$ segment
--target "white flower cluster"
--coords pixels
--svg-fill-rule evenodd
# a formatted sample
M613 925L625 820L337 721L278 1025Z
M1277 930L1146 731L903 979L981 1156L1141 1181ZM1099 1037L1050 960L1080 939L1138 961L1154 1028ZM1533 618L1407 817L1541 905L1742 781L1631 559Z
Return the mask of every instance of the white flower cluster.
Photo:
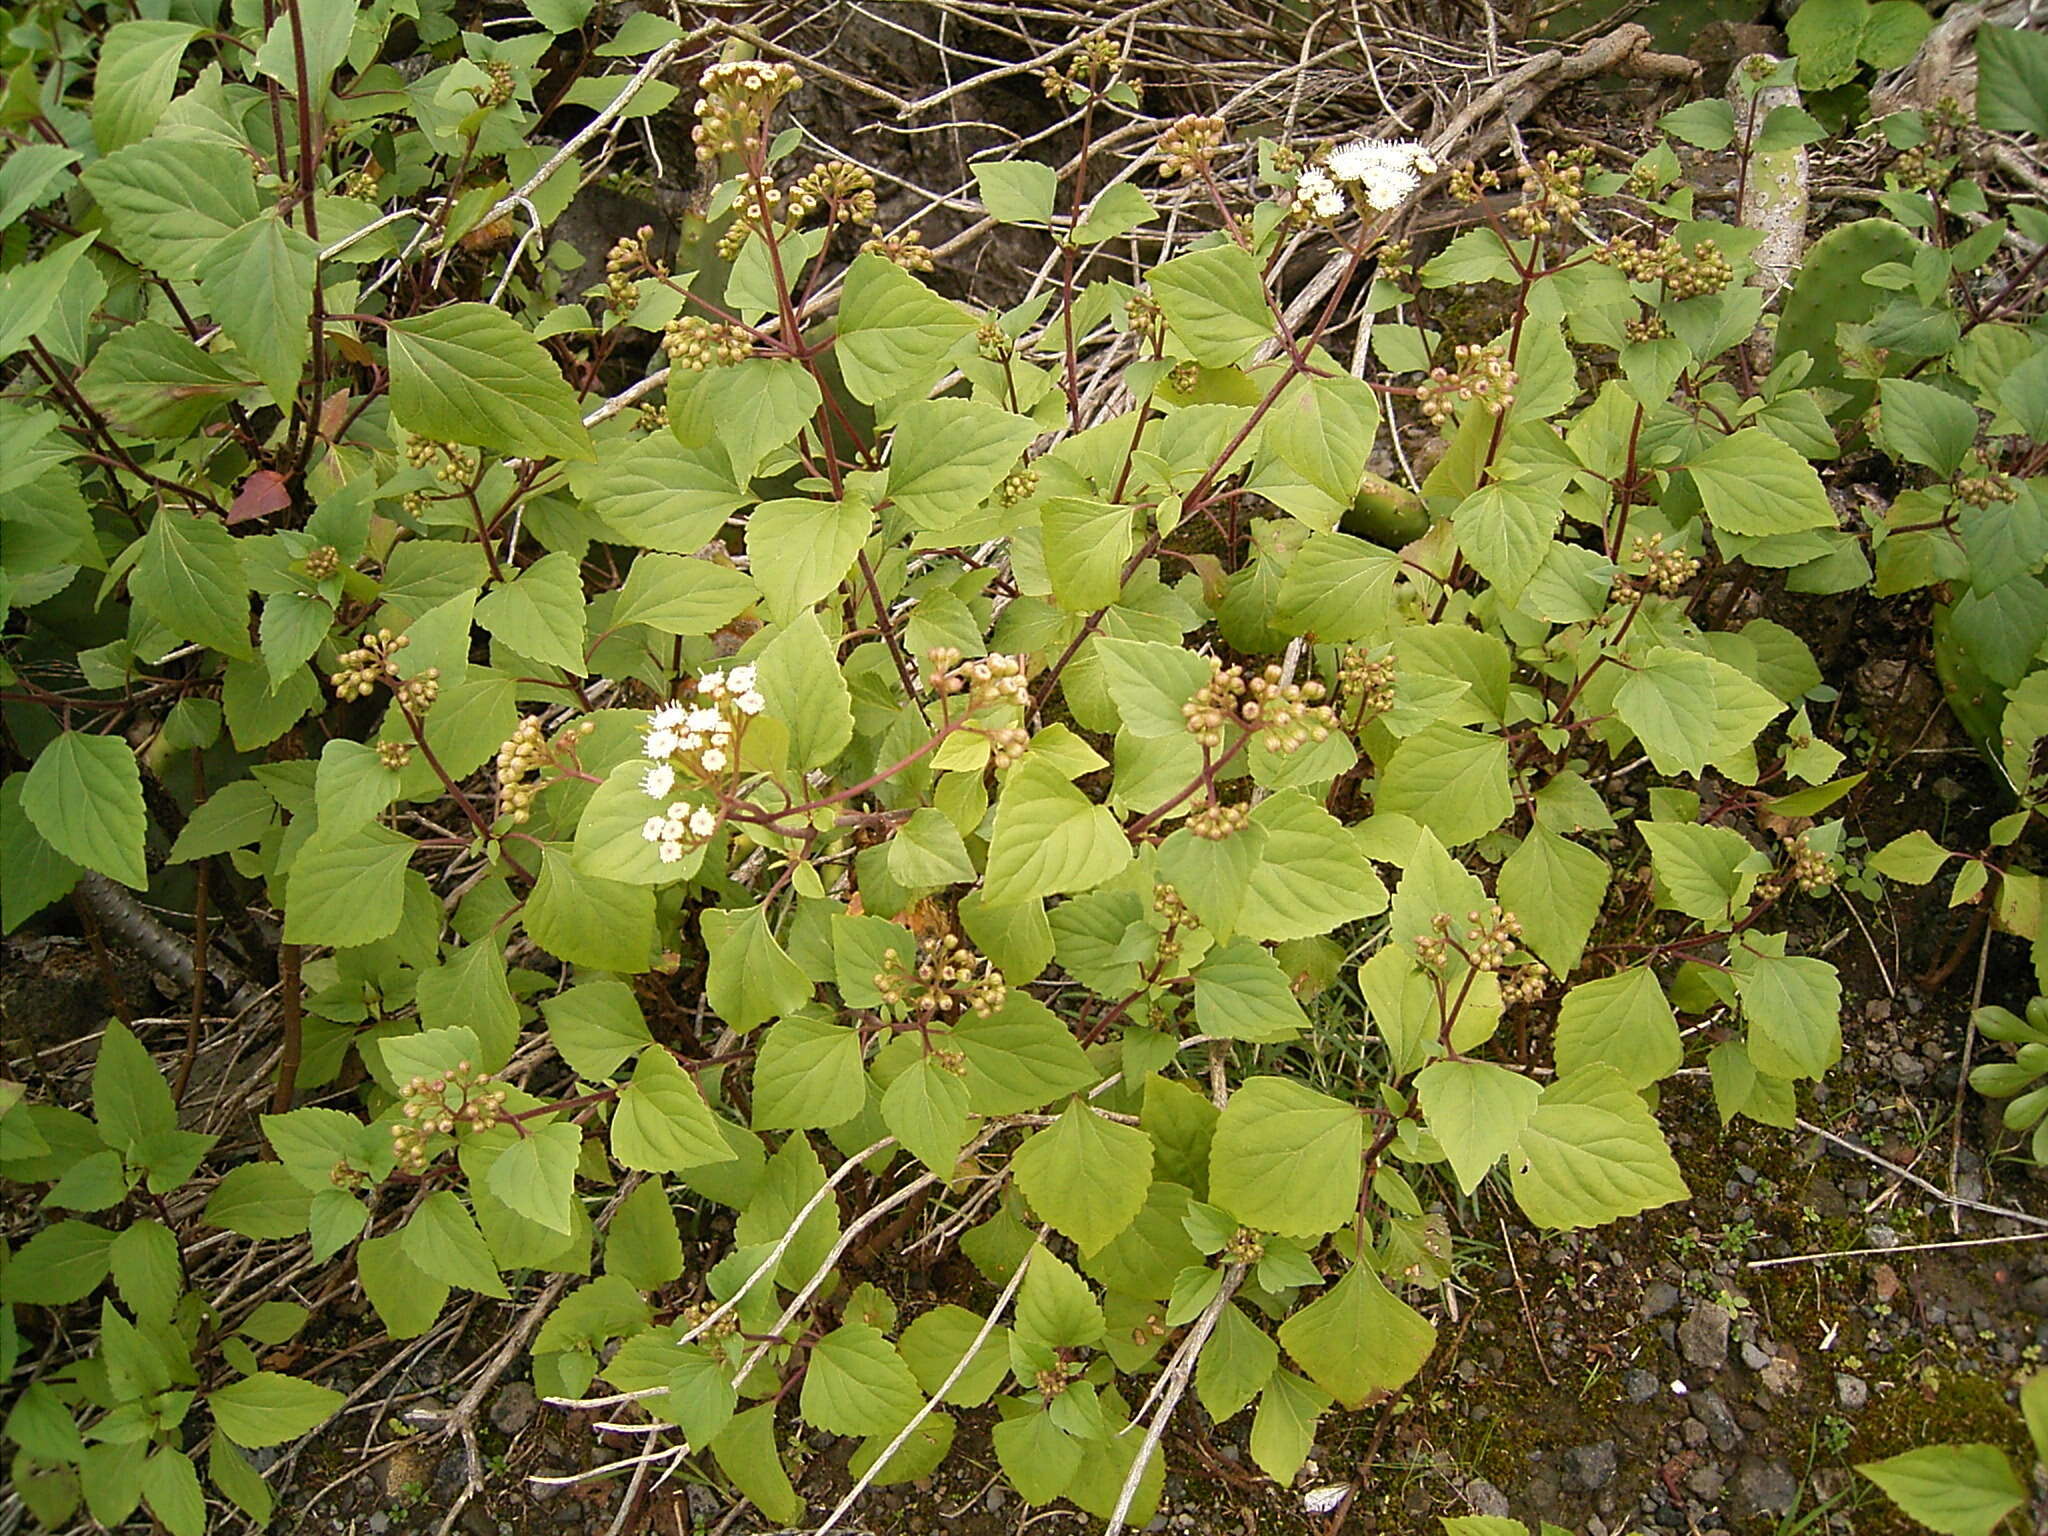
M644 823L642 835L649 842L657 844L660 861L664 863L680 863L688 847L707 841L717 828L717 816L708 804L692 807L686 800L669 804L664 814L651 817Z
M1346 210L1347 201L1327 173L1312 167L1299 172L1294 193L1294 204L1298 211L1323 219L1336 219Z
M755 668L740 665L729 672L715 671L704 675L697 684L698 703L693 707L674 702L652 713L644 742L644 753L657 764L647 773L643 786L651 798L665 798L675 781L671 758L693 758L698 768L711 775L731 766L735 730L741 718L759 714L766 703L756 687Z
M1405 203L1420 188L1422 176L1435 172L1438 164L1420 143L1406 140L1366 139L1349 142L1331 151L1324 161L1328 180L1355 187L1362 201L1375 212L1390 212Z

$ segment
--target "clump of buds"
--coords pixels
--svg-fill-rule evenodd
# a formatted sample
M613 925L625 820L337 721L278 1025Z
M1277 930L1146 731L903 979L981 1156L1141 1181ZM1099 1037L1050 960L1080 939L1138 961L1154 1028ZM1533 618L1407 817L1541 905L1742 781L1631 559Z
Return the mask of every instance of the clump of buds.
M697 120L691 133L699 161L709 162L724 154L748 154L765 148L765 125L776 106L802 83L800 75L788 63L749 61L715 63L700 75L700 96L694 109Z
M1250 697L1241 707L1240 714L1258 730L1263 747L1269 753L1291 755L1309 743L1326 741L1338 722L1332 710L1320 702L1325 696L1324 684L1313 679L1299 683L1287 681L1280 665L1270 664L1246 681Z
M1189 361L1176 365L1168 375L1168 384L1173 390L1182 395L1191 394L1201 383L1201 370L1199 364Z
M1476 202L1487 192L1499 188L1500 182L1498 172L1489 167L1482 168L1468 162L1453 169L1446 180L1445 190L1454 201L1468 205Z
M1652 312L1625 323L1624 330L1626 339L1632 342L1649 342L1667 338L1671 334L1661 314Z
M1223 747L1225 723L1239 723L1238 712L1246 690L1243 668L1212 661L1212 676L1182 708L1187 730L1206 748L1212 751Z
M1052 67L1040 75L1042 89L1048 97L1078 99L1103 89L1113 82L1124 62L1121 49L1114 39L1099 35L1087 39L1081 43L1069 68L1064 72Z
M905 229L900 235L875 236L862 244L862 253L880 255L906 271L915 272L929 272L935 269L935 259L930 249L922 243L921 231L915 227Z
M488 78L488 84L470 88L480 107L488 110L501 106L511 100L515 89L515 76L511 65L507 60L493 59L483 63L482 67Z
M638 407L635 424L640 430L651 433L666 431L670 424L668 407L664 404L657 404L650 402L644 402Z
M947 1021L966 1012L986 1018L1001 1008L1008 992L1002 973L952 933L920 939L913 958L892 947L883 951L882 968L872 979L883 1000L905 1016L927 1021Z
M342 653L337 659L339 668L330 675L330 683L339 699L345 702L370 696L379 682L397 678L397 657L410 643L410 636L394 635L388 628L363 635L361 647Z
M1250 808L1240 804L1226 804L1212 801L1189 817L1186 828L1192 835L1201 839L1220 842L1226 840L1250 824Z
M1450 913L1437 913L1430 922L1434 933L1416 939L1416 951L1424 963L1439 969L1447 963L1450 952L1456 951L1475 971L1498 972L1516 949L1522 930L1519 920L1511 913L1503 912L1497 903L1490 903L1485 911L1473 910L1466 914L1467 925L1461 944L1451 937L1456 921Z
M377 169L373 163L351 173L343 179L340 188L340 195L346 198L375 202L379 178Z
M1432 425L1442 429L1454 418L1458 404L1476 401L1497 417L1513 404L1518 379L1504 344L1459 343L1454 352L1454 368L1435 367L1417 388L1421 409Z
M1964 504L1980 510L1995 504L2011 503L2017 500L2018 494L2017 488L2011 478L1994 470L1980 475L1962 476L1955 481L1955 496Z
M445 484L466 485L476 479L478 460L455 443L412 437L406 443L404 455L411 467L423 469L435 465L435 477Z
M977 353L982 359L993 362L1000 362L1014 355L1014 342L1004 330L994 314L982 318L976 330Z
M1349 647L1344 653L1338 671L1340 697L1352 717L1354 729L1392 709L1396 702L1396 667L1392 655L1376 655L1366 647Z
M1026 500L1035 493L1040 480L1040 472L1035 468L1024 466L1013 471L1005 477L997 492L997 500L1005 507L1014 506Z
M713 1318L718 1312L718 1302L707 1299L685 1305L677 1319L684 1325L687 1335L715 1340L736 1336L740 1329L740 1321L735 1311L728 1311Z
M1167 321L1165 313L1155 297L1145 290L1137 289L1132 292L1126 301L1125 312L1131 333L1155 348L1163 344L1166 333Z
M1242 1265L1253 1265L1263 1258L1265 1252L1262 1238L1253 1229L1240 1227L1225 1244L1222 1253L1231 1262Z
M819 207L827 208L829 223L871 226L877 217L873 175L865 169L845 161L835 159L823 163L801 177L791 189L787 205L787 216L792 224L807 218Z
M304 565L307 575L315 581L322 581L339 574L343 565L338 549L331 545L321 545L308 552L304 558Z
M403 771L410 765L415 746L411 741L390 740L377 743L376 750L381 766L387 770L395 772Z
M1221 117L1186 115L1176 120L1162 133L1158 146L1163 176L1186 178L1208 173L1225 141L1226 125Z
M1640 579L1644 587L1666 596L1676 595L1699 573L1702 563L1698 558L1680 550L1666 550L1662 548L1662 534L1632 539L1629 558L1645 562L1645 573Z
M720 235L716 248L721 260L734 260L752 232L768 229L777 221L783 194L773 181L764 177L749 175L742 180L732 222Z
M958 647L934 647L927 651L926 685L941 698L962 698L969 711L1001 705L1022 706L1029 701L1022 657L998 654L965 661Z
M1642 245L1626 237L1615 237L1591 249L1594 260L1615 267L1632 281L1647 283L1661 282L1667 297L1678 300L1718 293L1732 281L1732 267L1713 239L1702 239L1688 252L1674 236L1667 235L1655 246Z
M1542 999L1548 990L1548 971L1539 962L1519 967L1500 981L1500 993L1503 1004L1509 1006L1536 1002Z
M1808 897L1818 897L1833 889L1837 883L1839 872L1836 861L1827 853L1811 845L1803 832L1788 843L1789 860L1783 875Z
M453 1070L433 1076L416 1076L403 1086L400 1109L404 1121L391 1127L393 1151L400 1167L416 1174L424 1171L431 1161L429 1148L435 1135L454 1135L460 1126L472 1131L486 1131L499 1123L507 1092L502 1088L489 1086L490 1079L464 1059Z
M584 720L566 728L552 745L547 739L540 716L530 715L521 718L511 737L501 744L495 758L496 815L510 816L516 824L531 820L531 805L546 783L528 777L563 759L574 761L576 744L596 730L596 722Z
M1542 159L1525 162L1520 170L1525 201L1507 211L1506 220L1524 237L1536 236L1575 219L1584 204L1586 169L1594 153L1590 147L1583 146L1561 154L1551 150Z
M629 315L638 307L639 299L638 278L644 274L664 277L668 275L667 265L652 256L651 245L653 234L652 225L643 225L634 234L620 237L608 251L606 261L606 305L619 316Z
M662 346L674 367L695 372L735 364L752 356L753 342L747 331L735 324L710 321L692 314L671 319L664 327Z
M438 701L440 668L428 667L413 678L398 682L393 690L395 700L404 712L415 717L425 714Z

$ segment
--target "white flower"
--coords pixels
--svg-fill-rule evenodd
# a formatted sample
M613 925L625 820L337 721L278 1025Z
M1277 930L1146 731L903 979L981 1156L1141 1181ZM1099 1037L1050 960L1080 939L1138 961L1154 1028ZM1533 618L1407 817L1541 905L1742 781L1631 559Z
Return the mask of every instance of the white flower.
M715 747L705 749L700 758L701 765L707 772L716 772L722 770L727 764L727 755L723 749Z
M684 854L684 849L681 843L676 841L664 841L660 844L658 857L661 863L671 863L680 862Z
M742 713L749 716L757 715L765 708L765 699L759 692L750 690L739 695L734 701L734 707Z
M648 731L643 742L644 755L650 758L661 759L669 757L677 750L678 744L676 734L667 728L658 728Z
M724 725L723 717L716 708L700 707L690 710L685 723L691 732L718 732Z
M1402 206L1420 187L1420 179L1413 171L1382 167L1371 173L1360 182L1360 192L1368 206L1379 212L1390 212Z
M716 696L725 686L725 673L721 670L702 675L698 683L698 693L703 696Z
M685 707L679 703L670 703L653 712L650 718L650 726L654 728L672 730L683 722L686 712Z
M656 816L648 819L643 825L642 837L652 843L661 842L666 835L667 821L663 816Z
M1302 171L1297 178L1294 201L1297 208L1311 212L1320 218L1335 218L1345 210L1345 199L1327 173L1317 168L1312 167Z
M716 829L717 823L716 815L707 807L699 807L689 818L689 830L698 838L709 838Z
M1326 160L1328 175L1339 182L1357 186L1367 206L1381 212L1392 211L1411 198L1420 185L1420 176L1435 172L1436 160L1417 142L1405 140L1358 139L1332 150Z
M692 731L684 733L677 738L677 750L687 753L696 751L704 745L704 739L696 732Z
M679 823L686 821L694 808L686 801L677 801L668 806L667 815L670 820Z
M666 763L659 763L647 770L642 778L642 789L647 796L657 800L666 797L674 786L675 776L673 768Z
M725 679L727 689L731 692L737 694L749 692L756 686L756 668L751 665L741 665L733 668Z
M1314 212L1321 218L1334 219L1342 214L1346 205L1342 194L1333 189L1317 195L1313 203Z

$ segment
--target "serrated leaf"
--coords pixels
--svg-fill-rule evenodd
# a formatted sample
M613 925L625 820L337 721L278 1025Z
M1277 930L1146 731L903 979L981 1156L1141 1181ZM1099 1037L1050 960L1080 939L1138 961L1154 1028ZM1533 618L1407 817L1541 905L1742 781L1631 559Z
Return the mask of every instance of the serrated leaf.
M1875 1484L1914 1521L1945 1536L1989 1536L2002 1520L2026 1501L2027 1493L2002 1450L1988 1444L1927 1445L1881 1461L1857 1464L1856 1470Z
M1509 780L1506 740L1490 733L1438 723L1427 726L1399 743L1385 765L1374 805L1378 812L1407 815L1432 832L1447 848L1471 841L1499 827L1515 810Z
M1129 862L1130 848L1112 812L1075 788L1057 767L1032 755L1010 770L998 804L982 891L984 903L1001 907L1057 893L1087 890L1109 878Z
M59 855L139 891L148 888L148 872L143 853L147 821L135 756L123 736L67 731L52 739L37 756L20 785L20 809L40 837Z
M1797 451L1761 428L1746 428L1716 440L1687 465L1708 517L1716 528L1735 534L1757 537L1836 527L1836 515L1815 470Z
M192 279L221 239L257 216L260 211L250 156L227 144L210 141L160 138L129 145L93 163L80 176L105 216L108 231L119 250L139 266L177 282Z
M1418 1074L1414 1083L1428 1126L1450 1160L1462 1193L1469 1195L1500 1158L1513 1146L1536 1108L1542 1089L1533 1079L1491 1063L1465 1060L1435 1062Z
M1577 968L1586 943L1604 905L1611 869L1602 857L1562 837L1539 821L1500 869L1496 888L1501 905L1521 922L1523 943L1558 976L1570 976Z
M880 1435L896 1430L923 1406L923 1395L909 1367L876 1327L850 1322L825 1335L810 1349L799 1405L805 1421L830 1433L854 1436Z
M404 877L414 845L412 840L372 822L331 834L318 831L302 846L293 862L287 895L284 934L285 942L339 947L372 943L396 931L404 911Z
M406 1255L423 1271L448 1284L502 1299L510 1298L479 1229L457 1195L445 1190L430 1194L413 1213L400 1234Z
M1415 1376L1434 1348L1436 1331L1432 1324L1390 1292L1367 1264L1356 1264L1319 1299L1291 1315L1278 1329L1279 1343L1308 1376L1346 1408L1355 1411L1380 1394L1396 1391Z
M1315 1239L1346 1224L1356 1213L1363 1147L1362 1119L1356 1109L1292 1081L1275 1077L1251 1077L1234 1093L1216 1124L1209 1160L1209 1199L1248 1226L1290 1237Z
M712 634L758 600L758 590L746 574L707 559L644 552L635 559L609 619L613 627L636 623L672 636L694 637Z
M505 312L480 303L447 304L390 326L386 333L390 361L392 415L398 423L418 436L526 456L589 460L595 454L575 396L547 351Z
M1819 959L1761 952L1747 943L1731 947L1736 991L1751 1027L1748 1048L1758 1069L1775 1077L1818 1079L1841 1058L1842 1044L1840 1020L1841 984L1834 967Z
M1597 1226L1686 1198L1689 1193L1656 1121L1643 1100L1613 1067L1594 1064L1560 1076L1544 1092L1508 1159L1516 1201L1531 1221L1544 1227L1569 1228Z
M276 1372L260 1370L211 1393L206 1400L215 1422L228 1439L245 1448L265 1448L298 1438L328 1419L343 1406L344 1396L340 1392Z
M248 632L248 588L235 538L215 519L207 515L189 516L164 508L154 518L139 559L128 580L135 601L172 632L243 661L254 655Z
M500 1154L492 1164L485 1181L490 1194L517 1213L555 1233L571 1233L575 1174L582 1147L582 1135L577 1126L561 1120L528 1130Z
M1675 1016L1653 971L1644 966L1573 986L1560 1003L1554 1046L1557 1069L1563 1074L1601 1064L1614 1068L1633 1088L1642 1089L1676 1071L1683 1061L1684 1051Z
M881 1096L880 1111L882 1121L908 1151L943 1178L951 1178L967 1135L968 1090L961 1076L930 1057L920 1057L894 1079Z
M613 1157L625 1167L652 1172L680 1172L706 1164L731 1161L734 1155L696 1083L665 1047L653 1046L641 1054L632 1079L620 1093L612 1120L611 1143Z
M1275 333L1258 261L1247 251L1228 241L1169 260L1152 269L1147 282L1186 354L1206 368L1227 368L1240 364Z
M1014 1153L1011 1166L1015 1181L1041 1219L1077 1244L1083 1256L1093 1254L1128 1227L1145 1205L1151 1183L1152 1143L1142 1131L1104 1119L1078 1099L1071 1100L1056 1122L1032 1134Z
M208 255L199 274L199 289L240 357L269 390L278 407L289 410L296 399L301 373L311 350L310 318L316 283L318 246L274 213L258 217L223 237Z

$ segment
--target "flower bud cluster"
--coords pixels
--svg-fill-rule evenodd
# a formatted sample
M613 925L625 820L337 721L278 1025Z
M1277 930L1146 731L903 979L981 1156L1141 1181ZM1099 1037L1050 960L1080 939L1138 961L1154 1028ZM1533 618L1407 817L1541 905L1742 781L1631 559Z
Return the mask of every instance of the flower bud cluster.
M1459 343L1454 351L1455 368L1437 367L1417 386L1422 412L1440 430L1454 418L1458 403L1476 401L1497 417L1512 405L1518 380L1504 345Z
M977 353L982 359L993 362L1000 362L1014 355L1014 342L1004 330L994 314L982 318L976 330Z
M1030 734L1025 728L1012 726L981 728L990 746L990 765L999 770L1009 767L1023 756L1029 748Z
M866 170L849 162L835 159L823 163L801 177L791 189L787 207L789 220L794 223L806 218L821 205L830 209L829 222L865 226L874 225L877 209L873 175Z
M428 667L413 678L400 681L393 688L394 699L405 713L416 717L424 714L438 701L440 668Z
M459 1126L482 1132L499 1123L507 1091L487 1086L489 1078L464 1059L451 1071L432 1076L415 1076L403 1087L400 1110L404 1122L391 1126L392 1147L399 1166L412 1173L423 1172L431 1160L428 1149L434 1135L453 1135Z
M1639 343L1655 341L1667 338L1671 334L1662 316L1653 312L1625 323L1624 332L1627 340Z
M1541 1001L1548 989L1548 972L1541 963L1531 963L1517 968L1500 981L1500 993L1503 1005L1510 1006Z
M1187 830L1195 837L1211 841L1225 841L1250 824L1250 808L1240 804L1228 804L1212 801L1190 816L1187 823Z
M489 80L487 85L471 89L481 107L488 110L501 106L511 100L515 89L515 76L511 65L507 60L493 59L483 63L482 67Z
M998 488L997 501L1005 507L1014 506L1026 500L1035 493L1040 479L1040 471L1028 466L1022 466L1008 474Z
M1256 1264L1264 1255L1263 1240L1255 1230L1241 1226L1225 1244L1222 1253L1231 1262L1243 1265Z
M1132 334L1155 347L1163 344L1166 335L1167 319L1163 309L1153 295L1142 289L1135 289L1126 300L1125 313Z
M935 259L930 249L922 243L921 230L912 226L898 235L877 236L864 242L861 249L863 253L880 255L906 271L915 272L932 272L935 267Z
M606 261L606 303L608 308L620 316L630 315L639 304L638 280L642 273L665 277L668 273L667 265L652 256L651 245L653 234L652 225L643 225L632 235L620 237L608 251Z
M1829 854L1811 845L1803 833L1787 841L1788 860L1784 868L1758 882L1757 892L1760 896L1771 897L1781 894L1788 884L1796 886L1803 894L1812 897L1822 896L1836 886L1839 876L1838 862Z
M549 754L540 716L529 715L521 719L512 736L501 745L495 759L496 795L496 813L501 816L510 815L517 824L530 820L532 802L542 785L527 782L528 776L536 771Z
M1511 913L1504 912L1497 903L1490 903L1485 911L1473 910L1466 914L1467 927L1458 951L1476 971L1499 972L1516 949L1522 932L1520 921ZM1455 944L1450 935L1457 921L1450 913L1437 913L1431 921L1434 932L1417 940L1416 949L1425 963L1441 968Z
M1285 681L1282 667L1270 664L1246 682L1250 698L1241 706L1240 715L1258 730L1263 747L1269 753L1291 755L1309 742L1325 742L1338 723L1332 709L1320 702L1325 695L1324 684L1313 679L1300 683Z
M757 230L766 231L778 221L783 197L781 190L770 179L748 175L741 183L733 220L721 234L716 245L717 252L722 260L733 261L752 233ZM792 225L801 219L801 212L790 215Z
M1643 561L1646 568L1641 580L1643 586L1666 596L1676 595L1698 574L1702 563L1698 558L1680 550L1666 550L1662 548L1662 534L1633 538L1630 549L1630 559Z
M1579 147L1560 155L1554 149L1539 160L1525 161L1521 168L1524 201L1506 212L1507 222L1526 238L1548 232L1558 224L1575 221L1584 203L1586 170L1594 152L1588 147Z
M1392 709L1396 701L1396 667L1392 655L1376 656L1366 647L1349 647L1344 653L1338 671L1340 695L1355 723L1360 724Z
M1176 365L1168 375L1168 383L1173 390L1182 395L1190 394L1201 384L1201 366L1191 360Z
M736 1336L740 1330L740 1320L734 1311L728 1311L705 1324L718 1310L718 1302L707 1299L685 1305L678 1318L688 1333L702 1332L697 1335L707 1340L716 1340Z
M927 651L926 685L938 696L950 698L963 696L968 710L1004 705L1023 707L1029 700L1023 657L997 654L965 661L958 647L934 647Z
M1063 72L1057 69L1046 69L1040 76L1041 86L1047 97L1056 99L1079 92L1091 92L1116 76L1124 62L1121 49L1114 39L1106 36L1095 36L1082 41L1069 68Z
M304 565L307 575L315 581L322 581L339 574L344 566L337 548L331 545L321 545L308 552L304 559Z
M657 404L650 402L644 402L638 407L635 424L640 430L651 433L658 433L668 430L670 423L668 407L664 404Z
M1661 282L1667 297L1677 300L1718 293L1732 281L1733 269L1713 239L1702 239L1689 253L1673 236L1667 235L1655 246L1642 245L1626 237L1616 237L1592 248L1593 259L1616 268L1632 281L1648 283Z
M1955 481L1955 496L1964 504L1980 510L1995 504L2011 503L2017 500L2018 494L2017 488L2010 477L1994 471L1988 471L1982 475L1962 476Z
M1469 205L1478 201L1486 192L1497 189L1501 183L1498 172L1490 167L1479 167L1469 162L1452 169L1446 183L1446 192L1456 202Z
M697 121L691 132L699 161L709 162L724 154L743 154L765 148L765 124L776 106L802 83L798 72L788 64L746 61L716 63L704 71L699 82L701 93L694 110Z
M1205 747L1213 751L1224 745L1224 726L1231 723L1242 724L1238 713L1246 691L1243 667L1212 661L1211 677L1182 708L1187 730Z
M445 484L466 485L476 479L478 460L455 443L412 437L405 443L404 456L413 468L424 468L435 464L435 477Z
M377 743L376 750L381 766L389 771L400 772L410 766L414 750L414 743L402 740L388 740Z
M702 317L691 315L671 319L664 327L662 345L673 366L690 371L735 364L753 355L753 341L745 329L735 324L709 321Z
M642 836L645 841L656 845L660 862L668 864L681 862L688 850L704 845L717 830L718 816L709 804L692 806L688 801L679 800L668 805L663 813L651 817L643 824ZM648 773L649 780L665 769L658 767Z
M918 940L914 960L893 947L883 951L882 969L873 976L873 984L886 1003L906 1015L927 1019L947 1020L966 1012L985 1019L1002 1007L1008 991L1001 972L951 932Z
M1199 920L1180 895L1175 885L1164 882L1154 884L1152 903L1154 910L1166 919L1171 927L1188 927L1199 926Z
M372 163L344 177L339 190L341 197L375 202L379 178L376 167Z
M387 628L363 635L361 647L341 653L337 659L339 668L330 675L330 684L343 702L370 696L379 682L391 682L396 679L398 654L410 645L410 636L395 635ZM430 675L437 678L439 669L427 669Z
M1209 170L1225 141L1226 125L1221 117L1186 115L1173 122L1162 134L1158 145L1163 175L1169 178L1194 176Z

